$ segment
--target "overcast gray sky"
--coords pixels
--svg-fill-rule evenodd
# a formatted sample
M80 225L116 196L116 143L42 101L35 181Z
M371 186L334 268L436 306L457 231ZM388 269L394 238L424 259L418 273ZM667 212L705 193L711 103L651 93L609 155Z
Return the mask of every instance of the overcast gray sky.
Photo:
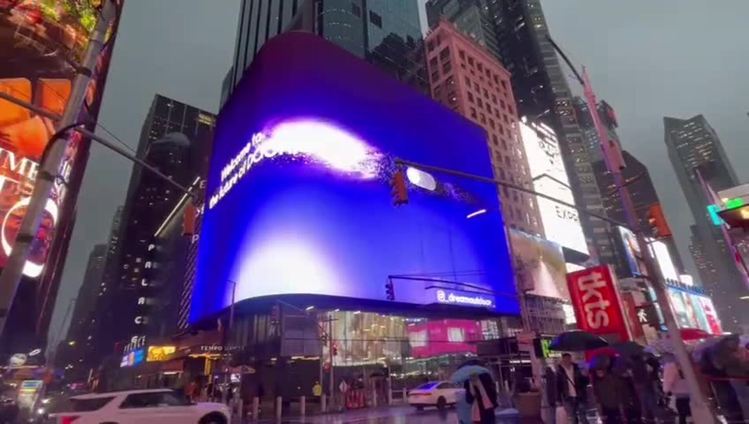
M599 96L612 104L619 114L621 143L648 166L678 238L683 257L691 264L686 246L691 218L667 157L663 139L662 116L687 117L703 113L717 131L742 180L748 180L744 164L749 162L749 151L745 138L749 125L746 113L749 108L749 27L745 22L749 12L749 0L661 0L544 0L543 5L554 38L577 64L586 64ZM154 94L159 93L213 112L217 110L221 81L230 65L234 44L238 10L238 0L127 0L123 15L100 116L100 123L133 147L137 145L140 129ZM52 332L56 332L67 306L81 284L89 252L95 243L105 242L115 208L122 203L131 168L130 163L95 145L92 151L78 205L78 218L62 281Z

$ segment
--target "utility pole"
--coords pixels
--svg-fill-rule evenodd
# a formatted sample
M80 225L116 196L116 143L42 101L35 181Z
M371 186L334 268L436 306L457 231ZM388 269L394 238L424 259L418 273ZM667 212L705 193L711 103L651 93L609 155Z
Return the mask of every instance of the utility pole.
M328 314L328 345L330 360L329 378L329 382L331 397L331 406L335 404L334 400L336 391L334 385L334 356L333 351L334 347L333 336L333 319L332 315Z
M597 132L607 170L611 173L621 199L623 208L628 225L636 235L637 241L642 254L650 283L656 293L658 303L662 311L677 360L689 386L692 412L695 422L699 424L714 423L715 419L711 412L700 386L699 380L690 357L684 344L666 288L666 284L643 232L629 191L620 168L613 161L615 153L611 147L607 129L603 125L597 111L597 101L586 70L583 66L582 80L585 98L594 124Z
M611 146L608 131L604 126L597 111L597 101L585 67L580 75L574 66L558 45L547 34L547 39L572 71L577 80L583 87L587 105L597 133L607 171L611 173L617 190L621 198L623 209L629 228L635 233L638 245L642 253L650 284L656 293L658 304L663 314L664 318L673 347L675 356L689 386L692 414L695 422L699 424L708 424L715 423L715 418L710 409L702 389L693 364L684 344L666 288L666 284L643 232L630 194L620 168L614 162L614 152Z
M4 334L5 326L33 243L36 238L45 207L60 169L67 145L67 139L63 142L54 143L47 152L40 167L33 191L12 250L0 277L0 337ZM65 111L57 125L58 136L65 137L67 131L76 125L95 66L105 43L105 38L117 11L113 1L105 0L102 6L100 16L90 37L87 49L74 81Z

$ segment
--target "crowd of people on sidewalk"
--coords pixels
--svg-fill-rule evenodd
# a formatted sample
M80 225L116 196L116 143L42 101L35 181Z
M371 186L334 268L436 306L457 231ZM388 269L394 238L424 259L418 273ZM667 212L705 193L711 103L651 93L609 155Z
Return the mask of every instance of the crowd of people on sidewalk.
M558 364L547 369L546 373L547 403L556 408L556 422L588 423L588 412L597 413L604 423L644 423L671 422L686 423L691 415L690 400L690 389L681 368L673 354L665 353L657 357L649 353L640 352L629 355L602 355L592 358L590 362L575 363L569 353L564 354ZM728 337L718 343L728 343L728 346L706 350L695 364L703 382L702 390L710 398L717 412L729 423L749 423L749 360L746 346L737 346L738 338Z

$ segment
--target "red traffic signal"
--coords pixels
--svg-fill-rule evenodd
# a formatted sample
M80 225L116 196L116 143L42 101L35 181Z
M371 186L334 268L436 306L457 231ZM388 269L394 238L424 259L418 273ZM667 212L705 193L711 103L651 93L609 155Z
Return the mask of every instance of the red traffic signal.
M405 173L401 170L397 170L394 174L391 181L393 203L396 207L408 203L408 188Z
M653 235L657 238L671 237L672 233L668 224L661 206L658 202L649 206L647 217L649 227Z

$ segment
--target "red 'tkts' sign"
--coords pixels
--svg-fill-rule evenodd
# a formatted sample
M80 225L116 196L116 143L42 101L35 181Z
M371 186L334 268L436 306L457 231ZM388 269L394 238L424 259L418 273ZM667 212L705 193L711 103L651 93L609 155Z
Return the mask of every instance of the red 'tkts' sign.
M621 306L619 294L616 285L616 280L609 266L603 265L567 274L567 278L570 296L574 309L579 329L602 336L612 342L621 342L630 340L626 322Z

